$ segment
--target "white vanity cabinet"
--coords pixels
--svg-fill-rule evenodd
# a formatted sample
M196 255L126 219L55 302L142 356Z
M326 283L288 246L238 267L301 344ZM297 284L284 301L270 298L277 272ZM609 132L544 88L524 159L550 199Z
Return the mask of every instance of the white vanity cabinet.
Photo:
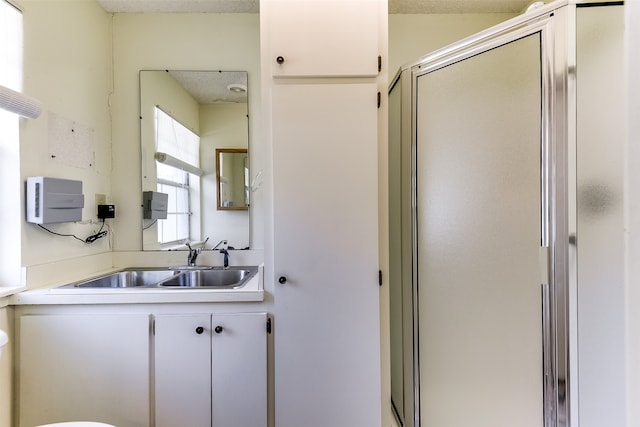
M88 420L103 422L123 427L146 427L150 426L149 407L150 401L149 384L150 376L149 352L150 340L148 314L126 314L108 315L84 313L59 315L24 315L19 318L19 356L18 427L28 427L61 421Z
M66 306L30 307L16 317L19 336L18 399L18 427L31 427L56 422L86 420L108 423L120 427L207 427L267 427L267 314L263 312L228 311L227 306L216 312L209 306L204 314L199 314L197 307L149 306L145 307L121 306Z
M191 426L238 427L267 426L267 317L265 313L233 313L229 314L199 314L159 315L154 318L155 427Z
M266 14L263 19L268 23L267 27L269 43L270 69L273 77L313 76L374 77L378 74L378 63L379 47L378 38L379 0L360 0L356 1L338 0L268 0L268 7L261 7L261 14Z

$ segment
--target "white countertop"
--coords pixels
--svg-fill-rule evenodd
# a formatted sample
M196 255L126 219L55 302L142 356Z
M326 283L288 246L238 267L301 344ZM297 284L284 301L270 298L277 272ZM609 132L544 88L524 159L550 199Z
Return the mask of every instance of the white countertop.
M14 286L12 287L9 286L5 287L0 287L0 298L9 296L26 289L26 286Z
M263 267L261 264L257 274L246 283L243 287L235 289L206 289L202 288L192 289L140 288L59 288L68 283L60 283L40 288L17 293L9 297L11 305L76 304L119 304L162 303L200 303L223 302L262 302L264 298L263 273ZM122 269L113 269L117 271Z

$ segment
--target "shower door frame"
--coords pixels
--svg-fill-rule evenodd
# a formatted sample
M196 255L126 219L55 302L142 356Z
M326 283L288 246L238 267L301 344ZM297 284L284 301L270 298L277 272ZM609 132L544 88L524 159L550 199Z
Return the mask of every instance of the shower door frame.
M394 83L401 82L403 110L411 111L411 132L402 132L403 146L407 144L406 138L410 134L411 168L412 273L413 351L412 378L405 379L413 395L405 405L406 424L411 427L420 427L420 387L418 286L417 179L417 125L416 121L417 95L417 79L423 75L498 47L521 38L535 34L540 34L541 72L541 234L542 352L544 427L569 427L571 420L571 400L575 399L570 393L574 379L570 374L570 367L576 366L575 355L568 350L576 348L576 258L575 253L576 209L575 178L576 174L575 77L575 4L565 1L553 3L477 34L426 56L416 62L404 67Z

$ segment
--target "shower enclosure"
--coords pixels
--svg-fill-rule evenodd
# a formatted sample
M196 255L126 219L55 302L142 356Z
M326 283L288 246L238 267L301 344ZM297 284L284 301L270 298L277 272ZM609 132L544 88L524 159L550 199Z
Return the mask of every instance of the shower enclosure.
M465 427L470 426L529 427L578 425L578 393L571 393L581 375L577 363L579 351L578 275L585 272L585 292L589 293L589 273L578 269L577 228L585 233L584 258L596 270L603 261L587 252L590 231L600 227L583 215L578 189L595 175L588 159L602 155L587 134L580 140L579 122L598 121L598 111L588 113L586 105L606 101L597 92L597 81L582 81L576 76L577 62L586 75L596 68L602 83L612 77L595 65L609 60L597 53L596 39L621 22L620 2L556 1L426 56L400 69L389 91L390 244L392 401L399 424L412 427ZM594 204L610 201L623 182L615 176L603 185L604 192L590 192ZM613 213L607 221L617 228L621 219ZM614 118L596 128L617 127ZM585 425L597 425L594 418L585 413ZM612 169L623 164L613 153ZM621 100L615 96L608 101L612 106ZM604 216L615 210L611 201ZM614 141L608 149L621 151Z

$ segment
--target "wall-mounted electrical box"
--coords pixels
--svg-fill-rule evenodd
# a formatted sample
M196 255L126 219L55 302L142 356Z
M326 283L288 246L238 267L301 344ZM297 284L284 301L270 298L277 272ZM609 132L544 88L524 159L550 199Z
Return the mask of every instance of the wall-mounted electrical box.
M97 215L98 219L111 219L115 218L115 206L111 204L101 204L97 206Z
M82 218L82 209L84 206L84 197L82 193L82 181L53 178L39 176L37 177L28 177L26 184L26 220L31 223L42 224L68 222L80 221Z
M143 219L167 219L168 194L160 192L146 191L143 194Z

